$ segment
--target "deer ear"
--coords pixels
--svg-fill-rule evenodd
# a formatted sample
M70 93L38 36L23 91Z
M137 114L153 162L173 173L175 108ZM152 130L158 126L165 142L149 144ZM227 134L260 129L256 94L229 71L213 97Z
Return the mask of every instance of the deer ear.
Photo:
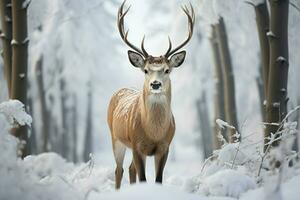
M174 55L173 54L169 60L170 66L170 67L174 68L172 67L176 68L178 67L184 62L186 54L186 51L183 51L176 53Z
M130 61L132 65L138 68L143 68L144 66L145 61L144 60L143 56L136 52L129 50L128 51L128 56Z

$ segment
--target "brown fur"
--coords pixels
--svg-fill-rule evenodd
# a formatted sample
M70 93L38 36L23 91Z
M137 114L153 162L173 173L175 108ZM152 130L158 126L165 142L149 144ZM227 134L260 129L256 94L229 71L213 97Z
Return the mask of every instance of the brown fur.
M156 178L156 182L162 182L162 175L164 166L167 158L169 146L173 138L175 130L175 122L172 114L170 105L171 101L171 88L169 88L165 96L161 96L164 100L155 103L151 102L151 98L152 98L145 88L141 91L137 91L130 89L124 88L115 93L111 99L108 111L108 122L111 133L112 141L117 164L116 173L116 188L120 187L123 171L122 166L123 160L119 158L115 143L120 142L133 150L133 161L129 170L131 183L135 182L135 175L137 170L140 181L145 181L145 157L153 155L155 156Z

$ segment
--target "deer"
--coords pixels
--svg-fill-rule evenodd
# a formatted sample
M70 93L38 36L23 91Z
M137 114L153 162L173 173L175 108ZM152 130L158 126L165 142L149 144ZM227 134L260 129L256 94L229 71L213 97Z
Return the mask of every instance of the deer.
M188 36L182 43L175 48L171 48L173 47L169 36L168 39L169 45L166 54L156 57L148 54L144 46L145 35L143 38L140 49L128 40L128 29L125 33L124 23L124 19L130 8L130 6L124 11L125 0L119 8L117 18L117 25L119 33L123 41L132 49L128 51L128 57L131 64L142 71L145 77L143 87L140 91L128 88L124 88L114 93L110 101L108 108L107 120L111 135L113 152L116 164L115 175L115 188L120 189L123 173L123 165L126 149L128 148L132 150L132 161L129 167L129 178L130 184L136 183L137 174L140 182L146 182L145 164L147 156L154 156L155 166L155 183L162 183L164 169L168 156L170 145L175 133L175 122L171 107L171 85L170 74L174 68L181 66L185 59L186 54L185 50L180 51L190 40L192 36L195 20L195 14L192 4L189 9L186 5L181 7L187 17L188 21Z

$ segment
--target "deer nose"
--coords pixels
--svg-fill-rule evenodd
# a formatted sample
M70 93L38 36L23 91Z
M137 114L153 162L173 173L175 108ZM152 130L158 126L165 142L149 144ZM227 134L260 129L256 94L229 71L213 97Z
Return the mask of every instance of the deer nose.
M152 88L152 89L156 90L160 88L162 84L161 83L161 82L155 80L155 81L150 84L150 85Z

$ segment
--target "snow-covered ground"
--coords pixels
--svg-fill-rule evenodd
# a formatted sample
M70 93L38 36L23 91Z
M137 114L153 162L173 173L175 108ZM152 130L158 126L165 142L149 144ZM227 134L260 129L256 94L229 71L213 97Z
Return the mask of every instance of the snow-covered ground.
M202 176L197 175L201 172L200 166L189 171L190 176L177 175L183 172L183 166L187 167L190 163L184 163L179 166L175 164L169 163L173 172L168 169L165 178L165 183L162 185L153 184L153 179L145 184L141 184L129 185L125 169L124 178L121 190L116 192L114 189L114 171L113 167L104 167L92 161L85 163L76 165L67 162L57 154L53 153L46 153L35 156L26 157L23 161L16 157L12 158L15 154L13 146L15 147L15 140L10 136L5 138L6 148L1 145L1 151L6 153L1 154L1 160L5 161L0 164L0 200L15 200L20 199L29 200L66 199L83 200L87 199L116 200L121 199L128 200L140 198L147 200L160 198L159 199L189 200L198 199L221 200L232 199L251 200L276 199L265 197L273 194L277 199L294 200L298 199L298 189L300 182L300 170L295 170L293 177L284 181L281 186L281 192L275 195L281 195L282 199L274 195L274 187L276 184L276 175L270 178L269 182L265 185L260 187L256 184L256 179L250 175L243 169L231 170L233 169L219 169L219 171L210 175ZM8 156L9 150L10 147L11 154Z
M0 115L3 129L0 135L0 178L0 200L45 200L52 199L63 200L67 199L90 200L96 199L100 200L135 199L140 198L148 200L152 199L197 200L224 200L231 199L250 200L274 199L295 200L299 198L297 194L300 181L300 165L296 162L290 168L284 157L281 168L267 171L263 168L259 176L256 174L260 163L257 159L259 155L251 155L242 149L242 144L225 144L221 150L215 151L213 156L203 164L197 163L178 163L169 161L165 175L165 181L163 185L154 184L152 174L148 175L149 183L129 185L126 170L121 190L115 192L114 185L114 171L113 166L105 167L97 162L92 155L89 162L75 165L66 161L56 153L45 153L34 156L28 156L23 160L17 157L19 142L16 138L8 133L12 125L16 123L30 125L32 119L24 111L22 103L15 100L0 103ZM276 156L283 154L286 149L278 147ZM271 165L271 157L264 165ZM153 166L146 171L153 173ZM154 164L150 162L148 165Z

